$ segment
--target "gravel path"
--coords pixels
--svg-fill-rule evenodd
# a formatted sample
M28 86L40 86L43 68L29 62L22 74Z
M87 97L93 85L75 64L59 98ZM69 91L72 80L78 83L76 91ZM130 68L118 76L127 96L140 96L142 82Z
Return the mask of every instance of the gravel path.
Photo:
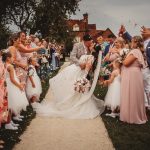
M108 136L107 131L105 127L101 118L99 117L96 118L91 120L70 120L59 118L55 118L41 117L37 116L31 123L27 130L25 132L21 137L21 142L14 147L14 150L112 150L114 149L111 141ZM69 65L67 61L62 67L60 71L64 68ZM46 96L47 98L51 95L47 94Z
M67 150L112 150L113 148L112 144L109 138L106 130L102 121L100 117L95 118L97 119L87 120L69 120L57 118L50 118L36 117L26 131L21 137L21 142L15 146L14 150Z

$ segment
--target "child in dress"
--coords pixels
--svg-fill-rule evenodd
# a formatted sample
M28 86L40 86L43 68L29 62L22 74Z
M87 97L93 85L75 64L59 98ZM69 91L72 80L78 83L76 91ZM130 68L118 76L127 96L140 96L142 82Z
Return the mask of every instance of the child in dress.
M20 116L20 114L22 110L26 110L27 104L28 106L28 101L25 94L24 89L24 84L20 83L18 78L17 78L15 70L12 64L13 61L12 56L9 52L6 52L2 54L2 58L4 63L5 61L6 73L6 79L8 95L8 107L14 115L13 119L18 121L22 121L23 116Z
M118 60L116 60L112 63L113 65L113 70L109 79L110 80L106 80L103 82L104 86L107 86L108 84L108 91L105 98L105 102L104 105L111 110L111 114L105 114L108 116L114 117L119 116L117 115L119 114L114 112L117 111L120 105L120 83L121 85L120 69L121 65Z
M8 105L7 94L8 96L7 91L7 89L5 81L6 77L6 69L3 62L2 61L2 57L1 57L4 50L1 50L0 53L0 123L5 123L5 129L13 130L17 130L19 128L16 128L20 125L19 124L15 124L11 119L12 119L11 116L11 111L8 110Z
M35 67L37 64L37 62L35 58L31 57L30 57L28 61L29 64L28 75L26 87L26 93L28 98L32 104L38 101L39 101L40 95L42 92L41 82L40 79L37 74Z

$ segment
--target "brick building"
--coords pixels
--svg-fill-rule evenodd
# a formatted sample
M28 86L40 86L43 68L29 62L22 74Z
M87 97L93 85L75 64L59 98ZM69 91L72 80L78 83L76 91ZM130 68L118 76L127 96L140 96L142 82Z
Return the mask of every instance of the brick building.
M86 13L87 14L83 14L83 19L79 20L77 20L71 19L67 21L69 26L71 29L71 30L75 35L75 40L76 42L80 42L85 33L89 33L94 39L97 39L95 38L99 36L97 35L102 35L105 39L106 37L107 39L108 35L112 35L113 34L115 36L113 32L108 28L105 30L97 30L96 25L97 24L89 24L88 21L88 14Z

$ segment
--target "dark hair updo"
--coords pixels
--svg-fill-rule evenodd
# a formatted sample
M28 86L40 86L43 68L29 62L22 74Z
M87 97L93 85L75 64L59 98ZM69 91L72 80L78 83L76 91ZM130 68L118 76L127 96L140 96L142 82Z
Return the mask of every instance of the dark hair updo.
M12 56L10 52L2 52L2 61L5 62L6 62L7 58L11 58Z
M101 51L101 46L99 44L95 44L94 47L94 52L92 52L93 57L94 55L94 60L92 68L93 73L94 72L96 68L98 60L99 51Z

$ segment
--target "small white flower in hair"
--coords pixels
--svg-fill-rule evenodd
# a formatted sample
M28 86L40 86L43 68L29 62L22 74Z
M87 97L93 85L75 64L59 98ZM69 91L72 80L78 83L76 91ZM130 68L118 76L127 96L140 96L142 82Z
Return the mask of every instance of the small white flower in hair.
M9 51L9 49L3 49L2 52L4 53L8 53Z

